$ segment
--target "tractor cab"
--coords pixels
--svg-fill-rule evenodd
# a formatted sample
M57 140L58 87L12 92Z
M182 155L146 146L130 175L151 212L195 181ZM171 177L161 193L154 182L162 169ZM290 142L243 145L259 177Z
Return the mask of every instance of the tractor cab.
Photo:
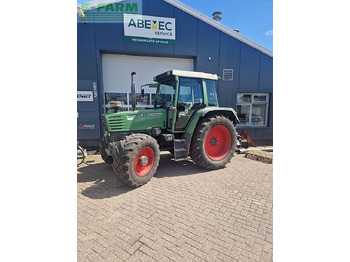
M215 86L215 82L219 79L217 75L197 72L175 70L171 70L154 77L154 81L158 83L154 107L156 109L160 108L167 109L167 122L166 126L168 130L175 131L184 131L194 113L200 109L210 106L218 106L218 100Z

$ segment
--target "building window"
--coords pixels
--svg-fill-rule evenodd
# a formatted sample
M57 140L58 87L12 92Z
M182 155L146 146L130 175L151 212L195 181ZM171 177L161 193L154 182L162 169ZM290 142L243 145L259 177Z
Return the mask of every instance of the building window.
M237 111L238 117L240 121L240 126L267 126L268 107L269 101L269 94L265 93L237 93Z

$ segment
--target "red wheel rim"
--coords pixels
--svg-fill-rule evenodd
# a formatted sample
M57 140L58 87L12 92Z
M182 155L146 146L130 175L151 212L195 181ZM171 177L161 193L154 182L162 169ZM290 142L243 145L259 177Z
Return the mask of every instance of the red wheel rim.
M218 161L224 159L227 155L229 151L231 146L232 140L230 132L228 128L222 125L218 125L216 126L215 126L210 130L206 136L205 141L205 151L208 157L214 161Z
M154 162L154 151L149 147L145 147L139 152L135 160L134 165L135 173L139 176L144 176L148 174L152 167Z

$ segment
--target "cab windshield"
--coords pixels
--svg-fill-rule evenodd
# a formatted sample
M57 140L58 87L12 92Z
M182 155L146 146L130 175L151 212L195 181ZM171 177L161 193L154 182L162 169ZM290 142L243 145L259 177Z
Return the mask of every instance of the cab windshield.
M161 82L158 86L155 101L155 108L166 108L170 106L173 106L175 91L176 81L174 80L171 81L162 83Z

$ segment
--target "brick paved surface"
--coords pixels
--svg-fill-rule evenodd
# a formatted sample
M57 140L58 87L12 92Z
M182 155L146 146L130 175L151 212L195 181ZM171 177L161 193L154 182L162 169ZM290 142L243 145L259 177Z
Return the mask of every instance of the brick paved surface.
M272 217L272 165L244 158L244 155L236 155L224 170L208 171L197 166L192 162L175 162L170 160L171 154L162 153L159 168L155 176L148 184L135 189L120 184L115 178L111 167L104 163L98 155L88 156L87 163L78 168L77 180L78 184L78 229L77 233L78 247L78 261L209 261L272 261L273 222Z

